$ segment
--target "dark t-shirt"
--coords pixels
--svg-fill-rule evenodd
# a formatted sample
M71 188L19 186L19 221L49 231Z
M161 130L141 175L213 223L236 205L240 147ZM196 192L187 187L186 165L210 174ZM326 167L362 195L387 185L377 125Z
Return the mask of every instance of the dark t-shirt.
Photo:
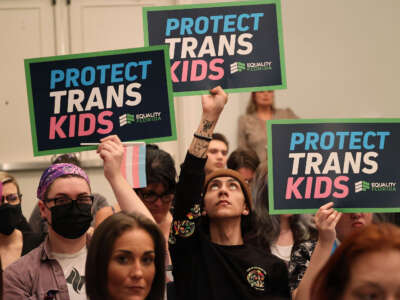
M201 217L200 206L201 193L204 180L204 169L205 159L200 159L188 154L182 166L179 182L177 188L173 222L170 239L170 250L173 266L173 270L177 299L227 299L231 300L240 299L289 299L288 276L285 264L277 258L249 244L234 246L223 246L212 243L202 228L200 222Z

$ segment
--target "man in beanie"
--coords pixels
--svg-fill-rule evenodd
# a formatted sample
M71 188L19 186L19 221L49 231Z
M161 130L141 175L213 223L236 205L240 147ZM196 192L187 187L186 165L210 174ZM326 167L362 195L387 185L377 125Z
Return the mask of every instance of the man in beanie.
M277 258L246 243L244 237L251 229L252 202L250 193L246 182L238 172L228 169L222 169L214 170L205 177L204 168L207 158L207 150L214 128L227 100L227 96L222 88L218 87L211 90L211 95L203 96L202 101L203 112L200 125L195 133L187 155L182 165L175 198L174 217L170 237L170 250L173 266L174 282L178 299L231 299L289 299L289 294L287 272L285 264Z

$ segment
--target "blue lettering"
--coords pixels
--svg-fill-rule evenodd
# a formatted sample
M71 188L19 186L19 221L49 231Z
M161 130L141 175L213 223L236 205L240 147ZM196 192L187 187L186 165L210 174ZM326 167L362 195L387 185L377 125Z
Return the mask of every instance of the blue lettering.
M224 18L222 15L217 15L219 16L211 16L210 19L214 21L213 29L213 33L217 33L218 32L219 22L221 20Z
M339 136L339 147L338 147L341 151L344 147L344 141L346 136L349 136L349 132L336 132L336 135Z
M234 19L236 19L236 15L225 15L224 20L224 25L223 32L235 32L235 28L234 26L235 24ZM234 27L229 27L229 26L233 26Z
M254 21L253 30L257 31L259 27L259 19L264 16L264 13L253 13L252 12L251 17L254 17Z
M375 145L373 144L368 144L368 143L369 136L376 136L376 133L372 131L369 131L364 134L363 143L363 147L366 149L370 150L375 148Z
M244 28L242 23L244 18L248 19L250 16L247 14L241 14L240 16L239 14L238 20L237 27L239 31L247 31L249 30L249 26L244 26Z
M329 150L333 147L335 139L335 136L333 132L323 132L320 139L320 145L321 149L325 150ZM326 144L326 137L329 137L329 144Z
M350 150L356 150L361 149L361 145L357 145L356 143L360 143L361 141L361 137L363 133L358 131L356 132L351 132L350 136L349 147Z
M72 83L74 87L78 87L77 78L78 80L80 73L79 75L79 70L76 68L68 68L66 71L66 82L65 87L68 88L71 86L71 82Z
M179 23L178 19L174 18L169 18L167 19L166 30L166 36L170 36L171 32L172 31L179 28Z
M151 60L147 60L145 61L141 61L140 60L139 65L142 66L142 74L141 78L144 79L148 78L147 77L147 66L152 64L152 61Z
M304 141L304 134L302 133L295 132L293 133L292 133L291 137L290 150L292 151L294 150L296 145L302 144Z
M110 65L99 65L95 68L98 70L100 70L100 84L104 84L106 79L106 70L110 69Z
M122 75L123 72L122 69L124 65L123 63L118 63L120 64L113 64L111 67L111 83L116 83L121 82L123 81L123 77L117 77L121 75Z
M54 89L57 82L60 82L64 80L64 72L61 70L51 70L50 88L50 89Z
M187 34L192 34L191 27L193 27L194 22L192 18L182 18L181 22L180 35L184 35L186 30Z
M126 65L125 70L125 76L126 80L131 81L135 81L137 79L137 75L133 74L134 75L130 75L130 70L132 67L136 67L138 66L136 62L130 62Z
M85 66L81 71L81 83L85 86L92 85L95 81L96 77L96 73L95 69L91 66ZM89 79L87 79L87 73L89 73Z
M380 138L379 149L384 149L385 139L385 137L390 135L391 133L387 131L383 132L377 132L377 134Z
M207 32L209 27L209 23L208 18L204 16L201 16L197 18L195 24L195 32L198 34L203 34ZM202 30L200 27L200 22L202 21L203 23Z

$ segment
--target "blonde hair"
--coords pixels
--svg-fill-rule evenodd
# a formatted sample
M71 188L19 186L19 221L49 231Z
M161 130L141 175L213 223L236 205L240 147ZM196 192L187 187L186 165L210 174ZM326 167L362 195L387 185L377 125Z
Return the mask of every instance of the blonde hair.
M257 106L255 102L255 96L256 92L251 92L250 98L246 109L246 114L251 115L249 114L254 114L257 110ZM275 111L275 106L276 105L272 104L272 110ZM260 91L258 92L262 92L264 91Z
M15 178L15 177L8 173L3 171L0 171L0 182L4 185L9 183L13 183L16 187L17 189L17 193L20 194L20 188Z

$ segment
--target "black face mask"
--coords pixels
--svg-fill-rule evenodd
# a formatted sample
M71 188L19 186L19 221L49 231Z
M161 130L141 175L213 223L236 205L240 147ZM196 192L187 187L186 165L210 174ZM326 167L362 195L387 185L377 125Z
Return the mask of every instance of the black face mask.
M7 235L10 235L14 230L18 224L21 218L22 213L21 210L21 204L15 205L11 205L8 203L5 204L0 206L0 233Z
M65 238L71 239L75 239L81 237L87 231L90 226L92 219L91 209L91 205L87 204L80 204L78 205L76 199L70 204L55 206L50 208L52 219L52 229L58 234Z

